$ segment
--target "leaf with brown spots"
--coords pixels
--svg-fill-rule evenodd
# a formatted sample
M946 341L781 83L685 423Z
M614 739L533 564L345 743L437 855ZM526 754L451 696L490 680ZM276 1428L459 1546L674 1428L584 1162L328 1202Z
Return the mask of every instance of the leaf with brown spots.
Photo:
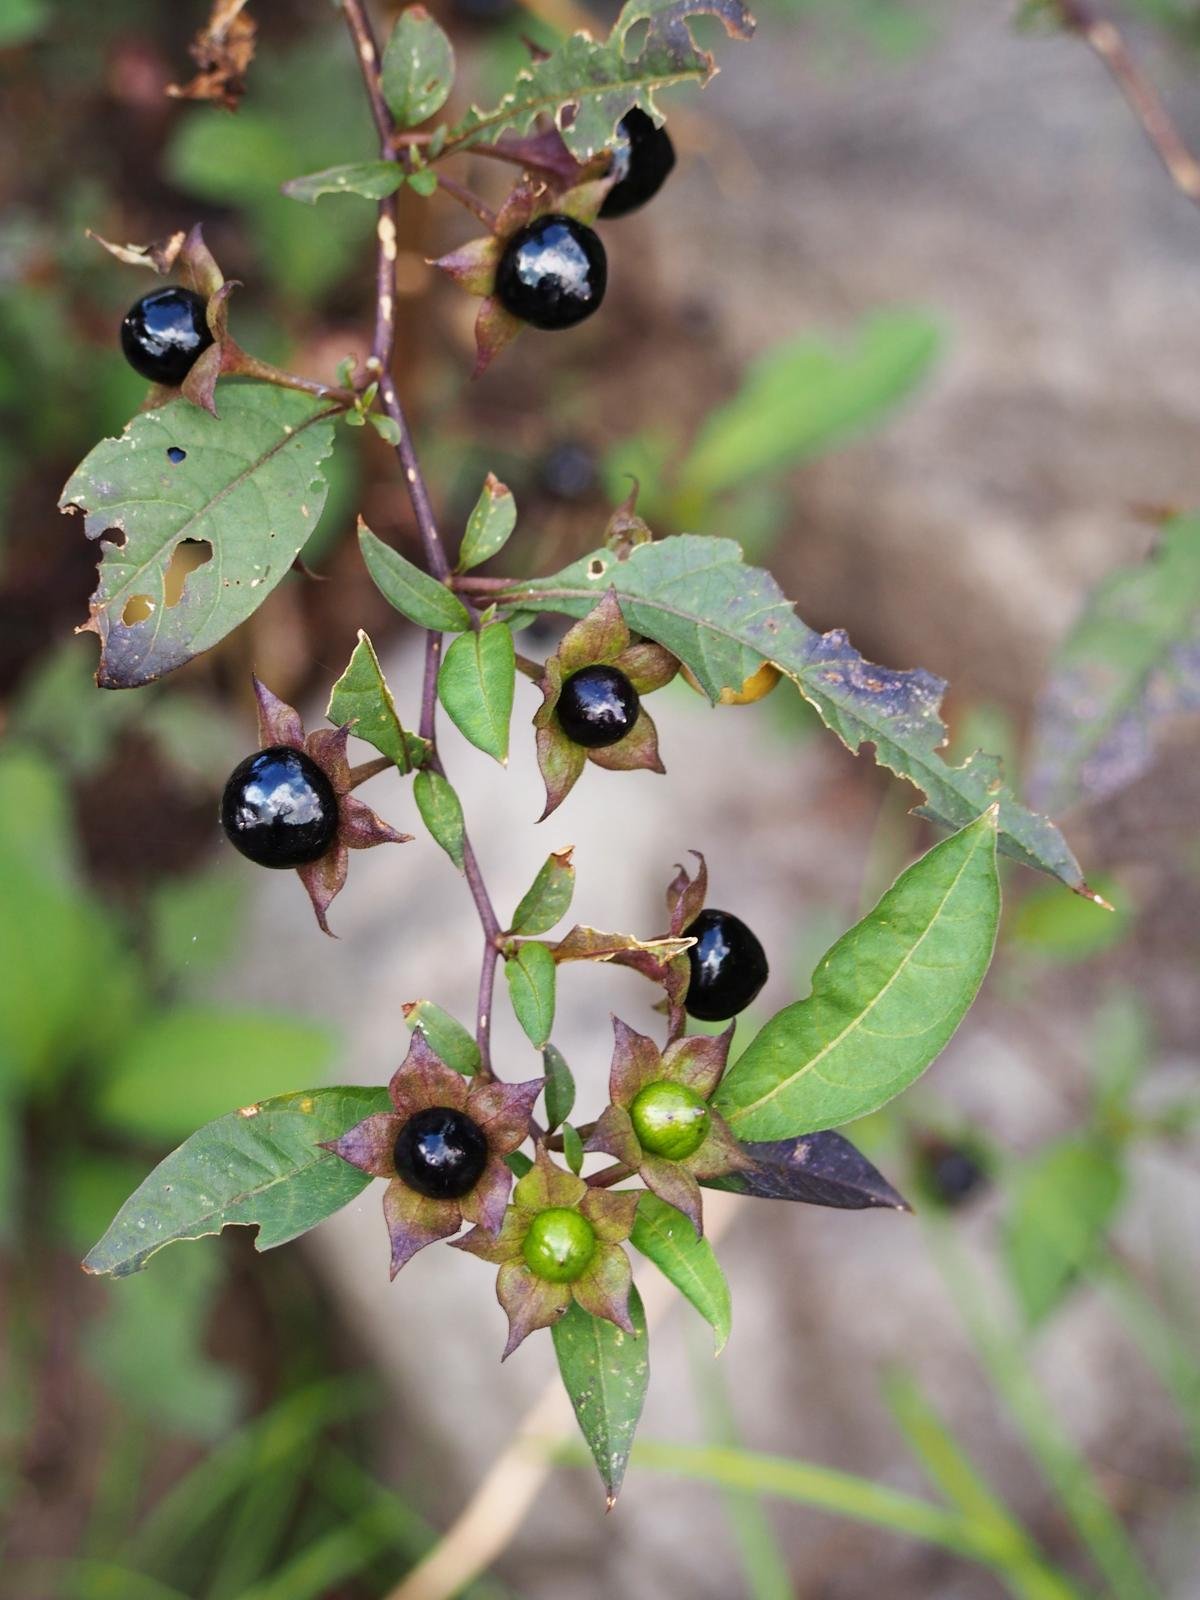
M328 490L320 465L332 451L335 409L302 394L264 383L223 383L220 419L179 398L133 419L119 438L101 440L81 463L63 490L59 509L84 513L86 535L101 542L99 581L84 629L99 634L102 648L97 682L108 689L147 684L207 650L253 613L285 575L316 526ZM208 555L177 584L180 548L185 555Z
M997 802L1000 808L999 849L1025 864L1051 874L1077 892L1091 896L1076 859L1055 824L1022 806L1003 781L997 758L978 753L957 767L948 765L939 753L947 738L939 710L946 683L922 669L898 670L871 665L852 647L843 629L821 634L806 626L769 572L745 564L740 546L731 540L685 534L616 551L600 548L553 575L489 594L500 605L586 616L608 589L615 589L626 624L632 631L663 645L689 669L714 704L725 690L738 690L768 660L790 679L852 752L871 743L876 761L917 786L926 796L917 813L952 828L962 828Z

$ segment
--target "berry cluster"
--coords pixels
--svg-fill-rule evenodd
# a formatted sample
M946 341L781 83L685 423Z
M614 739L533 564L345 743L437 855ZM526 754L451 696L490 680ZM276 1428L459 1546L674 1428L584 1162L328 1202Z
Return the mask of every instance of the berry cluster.
M497 1293L509 1319L508 1355L531 1331L553 1324L573 1303L630 1331L631 1270L623 1248L636 1219L638 1192L594 1186L557 1166L544 1133L530 1119L544 1080L513 1084L479 1076L468 1079L444 1064L418 1028L409 1054L390 1084L392 1111L368 1117L326 1147L359 1169L388 1181L384 1202L393 1276L417 1250L475 1224L457 1245L498 1268ZM733 1028L716 1038L685 1036L683 1017L728 1022L753 1002L768 976L766 952L746 923L727 911L706 905L707 875L702 857L695 878L681 870L668 891L669 934L661 941L632 942L612 958L636 968L665 988L674 1023L665 1049L616 1020L608 1105L598 1120L581 1130L582 1149L615 1157L617 1176L633 1176L702 1231L701 1182L740 1172L751 1160L710 1102L726 1065ZM345 761L347 727L305 735L297 713L256 682L262 749L241 761L226 782L219 815L227 838L245 857L264 867L297 869L321 920L345 876L345 845L403 840L350 793L359 778ZM586 755L618 748L645 718L638 690L669 678L677 664L657 647L631 637L612 593L568 633L546 666L539 738L552 722L551 739ZM533 1133L536 1160L508 1200L514 1177L507 1158Z
M605 296L608 274L606 249L594 228L572 215L553 211L535 216L506 237L494 263L488 289L505 313L519 323L551 331L575 326L598 310ZM204 296L179 285L168 285L143 296L127 311L120 328L121 348L134 371L155 385L180 387L202 354L214 343ZM625 216L657 194L676 162L670 135L636 107L621 120L609 159L606 190L598 215L605 220Z
M536 218L509 238L497 265L494 292L504 309L517 319L545 331L575 326L599 309L607 287L607 255L595 229L572 216L553 212ZM600 207L599 216L607 220L621 217L645 204L658 192L675 164L675 152L668 133L635 107L621 120L612 150L608 175L613 181Z

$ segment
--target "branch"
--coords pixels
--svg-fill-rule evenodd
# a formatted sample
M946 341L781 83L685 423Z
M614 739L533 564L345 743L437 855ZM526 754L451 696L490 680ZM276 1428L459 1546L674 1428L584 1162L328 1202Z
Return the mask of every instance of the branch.
M450 566L440 537L429 493L417 458L412 435L392 377L396 338L395 269L397 250L398 195L392 194L378 203L375 326L368 366L378 377L381 406L399 430L396 449L430 573L445 583L450 577ZM495 942L501 929L470 840L463 834L464 871L484 935L476 1026L482 1075L491 1077L490 1029L498 951ZM356 51L384 160L394 160L393 143L397 131L381 89L378 43L362 0L343 0L343 11ZM437 676L441 658L442 636L435 631L427 632L420 733L431 745L428 767L445 777L436 743Z
M1088 0L1053 0L1054 8L1064 28L1078 35L1101 60L1132 110L1172 181L1182 194L1194 204L1200 205L1200 163L1188 148L1173 122L1158 92L1136 64L1122 36L1114 24L1096 14Z

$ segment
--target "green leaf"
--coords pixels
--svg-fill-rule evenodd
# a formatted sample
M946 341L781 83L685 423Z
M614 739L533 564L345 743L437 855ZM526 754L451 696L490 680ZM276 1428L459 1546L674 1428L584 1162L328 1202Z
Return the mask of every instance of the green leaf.
M107 1125L153 1142L181 1139L199 1124L211 1121L230 1106L250 1103L286 1093L295 1082L319 1080L330 1070L335 1041L327 1030L284 1016L238 1012L219 1012L183 1005L151 1018L125 1039L107 1065L96 1103L97 1113Z
M627 0L606 41L597 42L581 31L567 38L543 60L536 61L519 73L514 86L495 109L486 111L474 106L463 120L447 131L446 146L467 145L485 137L490 143L506 132L520 134L530 131L542 114L553 118L574 157L583 162L613 141L617 124L634 105L661 122L662 115L655 103L654 90L690 81L704 86L716 71L712 56L696 47L688 23L703 15L718 17L731 37L749 38L755 22L740 0ZM575 108L571 119L564 114L568 106Z
M869 426L901 399L926 375L938 351L938 329L923 313L891 309L865 318L849 345L836 345L805 335L778 348L752 366L735 398L710 414L678 474L680 494L705 498L725 491L763 472L779 471L813 455L854 432Z
M574 1174L579 1175L582 1170L585 1154L581 1137L577 1130L569 1123L564 1122L562 1126L563 1152L567 1165Z
M521 935L537 935L547 932L564 917L571 904L575 882L575 871L572 861L573 846L562 851L552 853L540 869L530 888L520 902L514 914L511 931Z
M691 1222L676 1209L647 1191L641 1197L631 1239L632 1244L656 1265L714 1329L717 1354L725 1347L731 1328L731 1297L726 1279L711 1245L707 1239L697 1237Z
M1124 1179L1116 1148L1105 1139L1074 1135L1037 1153L1016 1171L1003 1236L1004 1254L1009 1274L1028 1325L1034 1327L1044 1321L1060 1302L1076 1276L1096 1254L1123 1195Z
M461 602L444 584L426 574L396 551L379 540L360 518L359 539L365 564L378 589L393 607L419 626L436 631L460 632L470 628L470 617Z
M636 1286L630 1293L629 1312L636 1331L632 1337L605 1319L593 1317L573 1302L564 1316L551 1327L560 1373L584 1437L604 1483L609 1509L617 1501L649 1381L648 1337L643 1307Z
M84 511L87 536L102 540L99 585L90 602L89 628L101 637L101 657L97 680L101 687L122 688L147 683L212 647L255 611L287 573L315 527L325 502L326 484L319 467L333 448L336 407L270 384L225 381L217 387L218 419L182 398L134 417L119 438L101 440L81 463L63 490L60 509ZM184 540L207 546L208 557L186 575L177 600L167 584L168 569ZM186 452L177 462L168 457L168 449Z
M366 420L386 443L394 448L400 444L401 432L398 423L391 417L376 411L367 412Z
M424 198L430 198L438 189L438 175L432 168L424 167L411 172L408 176L408 184L413 190Z
M414 781L414 797L423 820L432 837L445 850L460 873L464 870L464 850L465 824L462 806L454 789L445 777L429 768L418 773Z
M817 967L810 996L778 1013L762 1029L719 1086L714 1101L740 1139L775 1140L824 1129L867 1115L909 1086L946 1045L973 1000L991 959L1000 905L993 810L909 866L864 919L839 939Z
M616 587L628 627L665 646L689 667L715 704L724 688L736 691L769 659L794 681L828 726L855 754L866 741L872 744L877 762L917 785L928 798L919 813L952 828L963 827L997 801L1000 806L1000 849L1024 863L1052 874L1080 893L1089 893L1073 854L1054 824L1022 807L1001 780L993 759L980 754L958 767L947 766L938 753L947 733L938 712L945 683L924 671L896 671L869 664L854 650L841 629L822 636L803 624L769 572L744 565L738 544L719 538L681 535L633 547L623 558L603 547L556 574L499 592L491 598L504 605L532 603L579 618L589 613L608 587Z
M142 1269L156 1252L171 1243L216 1234L229 1225L257 1225L256 1249L265 1250L291 1241L355 1198L372 1180L339 1157L319 1148L319 1142L336 1138L367 1116L390 1109L386 1088L339 1086L286 1095L227 1114L193 1134L156 1167L120 1210L107 1232L86 1258L83 1268L91 1274L122 1276Z
M512 633L507 623L498 621L482 625L477 632L464 633L453 641L446 652L438 676L438 695L449 717L469 741L502 763L507 763L510 725L515 687L515 651Z
M376 160L335 166L309 175L287 180L281 187L284 194L297 201L313 204L321 197L333 194L353 194L377 201L396 192L406 181L405 169L396 161Z
M437 112L445 103L453 85L455 73L454 53L449 38L422 5L412 5L402 12L386 44L382 60L381 83L384 97L399 126L404 129L416 126Z
M327 718L337 726L353 723L353 735L368 742L394 762L402 773L408 773L415 766L421 766L428 755L429 746L426 741L404 730L370 638L360 629L356 647L344 672L333 686L327 712Z
M505 974L514 1011L525 1033L535 1047L540 1050L546 1046L553 1026L555 1009L556 967L552 953L544 944L529 942L520 945L513 956L506 960Z
M410 1029L421 1031L433 1051L446 1065L467 1076L473 1076L479 1071L481 1060L480 1051L475 1039L467 1029L446 1011L429 1000L423 999L403 1006L405 1019Z
M1173 719L1196 706L1200 679L1200 516L1168 523L1150 560L1116 571L1091 595L1083 614L1058 651L1038 711L1033 744L1031 788L1040 803L1060 808L1114 794L1146 770Z
M543 1052L543 1061L546 1078L544 1097L549 1133L567 1121L575 1104L576 1088L572 1072L562 1053L553 1044L547 1044Z
M456 570L464 572L480 565L498 553L507 542L515 527L517 512L512 492L490 472L479 498L469 517L461 546Z

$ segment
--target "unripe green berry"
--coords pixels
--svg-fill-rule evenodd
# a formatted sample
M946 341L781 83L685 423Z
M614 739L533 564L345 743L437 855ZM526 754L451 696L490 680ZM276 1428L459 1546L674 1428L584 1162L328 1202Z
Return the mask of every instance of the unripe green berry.
M650 1084L636 1096L630 1109L634 1129L642 1148L652 1154L672 1160L683 1160L695 1153L708 1133L710 1114L706 1102L692 1088L667 1080L660 1080Z
M576 1210L564 1207L544 1210L535 1216L523 1242L522 1251L526 1264L538 1278L555 1283L569 1283L579 1278L592 1260L596 1247L596 1235L591 1223Z

